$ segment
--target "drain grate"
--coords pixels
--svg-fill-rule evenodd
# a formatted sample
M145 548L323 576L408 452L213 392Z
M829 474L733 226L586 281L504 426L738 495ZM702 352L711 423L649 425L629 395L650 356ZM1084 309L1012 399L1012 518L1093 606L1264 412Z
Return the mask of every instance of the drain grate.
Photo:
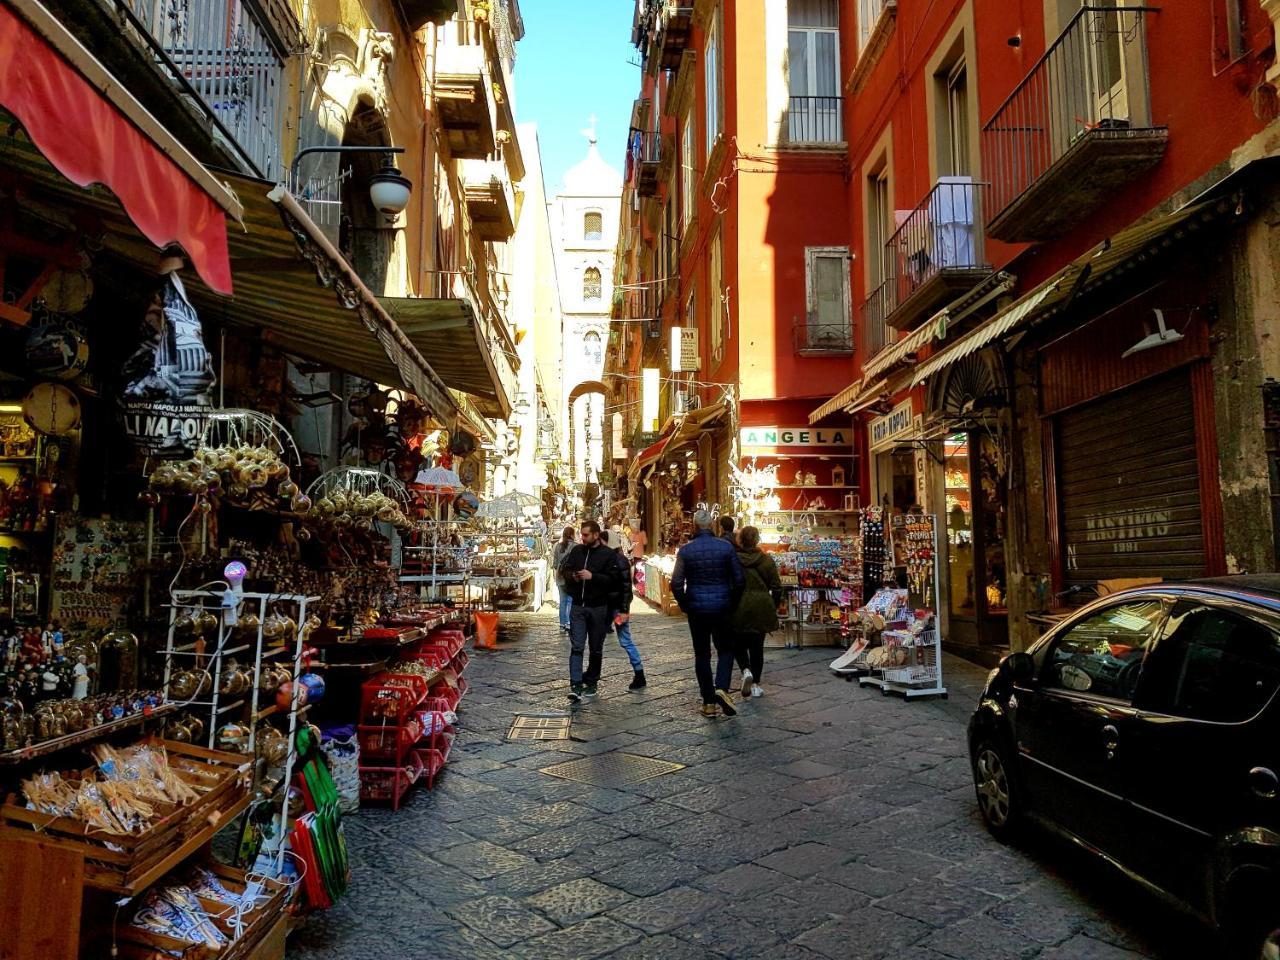
M557 714L553 715L517 715L507 734L506 740L565 740L569 738L571 718L566 714Z
M539 772L560 778L602 787L617 787L636 783L683 769L685 765L642 756L633 755L616 751L588 756L542 768Z

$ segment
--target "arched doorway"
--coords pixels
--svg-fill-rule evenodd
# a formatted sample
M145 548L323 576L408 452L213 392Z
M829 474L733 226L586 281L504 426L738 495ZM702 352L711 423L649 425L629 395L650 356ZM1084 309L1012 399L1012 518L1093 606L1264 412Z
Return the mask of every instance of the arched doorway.
M1006 544L1008 516L1008 441L1000 411L1008 409L1004 372L998 357L986 351L959 360L933 383L930 398L930 420L942 426L944 509L939 511L947 551L948 641L970 647L1008 645L1008 586Z
M603 383L597 380L581 382L571 390L567 398L569 457L576 479L580 482L598 482L604 466L605 452L608 448L605 435L605 403L607 391Z

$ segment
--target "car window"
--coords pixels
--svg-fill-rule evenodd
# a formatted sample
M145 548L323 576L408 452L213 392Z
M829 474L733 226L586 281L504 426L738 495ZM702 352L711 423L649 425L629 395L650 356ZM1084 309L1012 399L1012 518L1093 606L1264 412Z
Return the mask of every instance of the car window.
M1136 688L1144 657L1164 618L1167 605L1161 598L1143 598L1108 607L1071 626L1054 641L1046 660L1041 679L1043 687L1062 689L1125 701L1131 700Z
M1183 599L1175 605L1162 639L1152 654L1136 700L1142 709L1200 720L1219 722L1241 722L1257 715L1280 687L1280 639L1270 625L1233 611Z

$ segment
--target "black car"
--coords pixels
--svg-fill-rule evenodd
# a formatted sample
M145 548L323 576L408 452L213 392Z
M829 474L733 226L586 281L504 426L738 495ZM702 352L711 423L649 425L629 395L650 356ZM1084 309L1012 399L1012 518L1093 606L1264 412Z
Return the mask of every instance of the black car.
M980 810L990 832L1003 840L1032 819L1099 855L1154 892L1207 921L1258 956L1266 933L1280 927L1280 630L1280 576L1241 576L1132 589L1096 600L1051 629L1028 652L1011 654L992 672L969 726L969 745Z

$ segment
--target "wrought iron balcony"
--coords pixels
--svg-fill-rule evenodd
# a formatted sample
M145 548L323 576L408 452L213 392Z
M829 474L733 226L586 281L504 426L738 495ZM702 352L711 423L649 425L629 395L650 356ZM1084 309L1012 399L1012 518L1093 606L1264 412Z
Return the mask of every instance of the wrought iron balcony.
M822 323L814 317L797 321L793 328L793 338L795 350L798 354L810 356L827 355L852 355L854 345L852 325L848 322L838 323Z
M900 330L910 328L927 313L972 287L992 271L986 260L981 211L982 186L968 177L943 177L901 224L886 245L886 259L896 286L891 309L886 318L889 325Z
M863 364L872 359L895 340L897 334L888 324L887 319L893 308L897 287L896 280L891 277L875 288L860 308L860 325L862 332Z
M1022 242L1052 238L1070 229L1120 187L1160 161L1167 144L1168 128L1152 125L1145 31L1145 19L1151 8L1092 5L1083 7L985 126L981 134L982 167L992 184L987 232L994 239Z
M657 196L660 179L659 173L662 157L662 137L654 131L638 132L634 135L638 138L635 157L636 169L636 191L642 197Z
M509 240L514 232L515 202L514 193L504 162L489 160L464 159L460 166L464 196L474 232L482 239L497 242Z
M277 30L260 15L266 9L281 21L292 25L292 15L286 7L276 11L277 3L256 4L238 0L204 0L198 3L174 3L169 0L119 0L148 36L157 64L194 93L215 123L261 176L274 179L282 173L280 139L285 58L287 54Z
M838 96L791 96L782 122L780 139L784 142L794 144L833 144L843 142L842 98Z

